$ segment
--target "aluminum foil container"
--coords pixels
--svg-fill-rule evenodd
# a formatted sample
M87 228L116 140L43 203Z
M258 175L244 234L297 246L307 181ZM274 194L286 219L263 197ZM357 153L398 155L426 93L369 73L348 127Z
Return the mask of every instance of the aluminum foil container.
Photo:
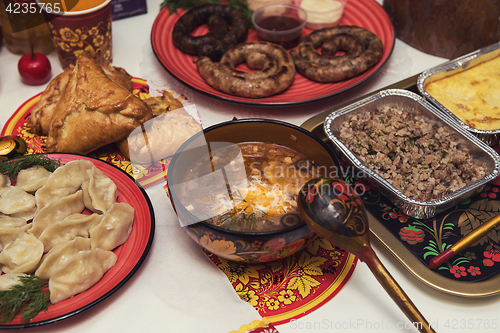
M405 214L420 219L428 219L460 203L481 191L485 184L493 180L499 175L500 167L500 156L490 147L466 130L451 118L420 96L410 91L398 89L388 89L375 94L329 114L325 119L324 126L325 133L333 143L335 151L343 158L345 162L354 167L358 174L364 175L371 184L375 185L378 191L387 198ZM436 120L438 125L448 127L450 134L455 136L459 143L458 147L468 152L476 163L483 166L485 171L485 177L437 200L427 201L421 201L410 198L397 189L377 173L362 163L338 138L342 124L355 115L384 108L387 106L393 107L401 110L410 111L416 115L422 115L432 120Z
M449 116L453 121L457 122L459 126L474 134L480 139L489 145L492 146L499 142L500 134L500 128L495 130L480 130L469 126L463 122L444 106L426 91L425 86L431 82L456 74L463 71L499 56L500 56L500 42L498 42L468 54L427 70L421 73L417 80L417 87L421 94L428 100ZM497 91L500 95L500 86Z

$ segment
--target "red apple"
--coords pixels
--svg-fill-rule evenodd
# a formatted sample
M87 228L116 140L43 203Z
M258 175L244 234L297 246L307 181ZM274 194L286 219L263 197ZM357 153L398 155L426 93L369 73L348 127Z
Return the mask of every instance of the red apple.
M33 48L31 53L23 55L20 59L18 63L18 70L22 79L26 83L30 85L40 85L48 81L51 76L51 65L49 60L44 54L38 53L34 53Z

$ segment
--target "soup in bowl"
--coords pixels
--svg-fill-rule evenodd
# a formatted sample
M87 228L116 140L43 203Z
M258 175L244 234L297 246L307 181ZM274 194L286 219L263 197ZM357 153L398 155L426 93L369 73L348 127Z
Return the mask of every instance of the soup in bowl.
M226 259L247 262L262 262L276 260L297 252L315 238L315 234L300 218L296 205L296 197L299 190L308 180L320 176L337 176L338 161L330 148L319 138L307 131L294 125L274 120L254 119L245 119L227 122L212 126L194 136L181 146L170 162L167 174L169 196L181 224L192 238L204 249Z

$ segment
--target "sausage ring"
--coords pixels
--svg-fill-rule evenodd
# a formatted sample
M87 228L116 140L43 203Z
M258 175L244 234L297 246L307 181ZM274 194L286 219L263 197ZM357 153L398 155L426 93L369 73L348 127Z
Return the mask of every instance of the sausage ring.
M218 61L225 52L230 48L245 41L249 30L249 24L244 12L236 8L226 5L207 4L194 7L190 9L180 17L174 26L172 33L172 40L174 45L183 52L193 55L202 56L207 56L214 61ZM191 33L195 28L206 23L210 32L202 36L192 36Z
M211 86L216 89L225 93L242 97L255 98L260 98L270 96L278 93L289 87L293 81L295 74L295 66L292 58L288 52L282 47L274 43L256 41L255 42L240 44L232 48L223 55L218 65L216 65L207 57L200 57L197 62L198 71L203 79ZM236 66L245 62L249 68L260 70L254 73L249 73L237 70Z
M298 49L293 49L290 53L294 60L297 71L307 78L319 82L336 82L349 79L367 70L373 66L382 58L383 52L383 44L379 37L370 31L361 27L353 26L336 26L338 27L326 28L315 31L304 37L299 45ZM345 51L345 55L336 56L335 53L340 50ZM320 55L316 49L322 47Z

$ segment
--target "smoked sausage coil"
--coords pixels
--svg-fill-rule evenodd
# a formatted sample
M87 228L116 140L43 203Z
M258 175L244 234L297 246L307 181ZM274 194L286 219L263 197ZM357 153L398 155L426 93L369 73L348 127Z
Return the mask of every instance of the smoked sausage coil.
M382 58L383 52L383 44L379 37L370 31L364 28L355 26L338 26L334 27L317 30L304 37L299 45L298 49L294 49L290 51L295 63L297 71L306 77L314 81L326 83L331 82L336 82L349 79L362 73L372 67ZM347 52L343 55L337 57L335 53L340 50ZM322 54L318 53L317 49L322 47Z
M232 47L246 40L249 28L249 24L244 12L236 8L226 5L207 4L194 7L190 9L180 17L174 25L172 32L172 40L174 45L183 52L189 54L199 56L207 56L213 61L218 61L224 53ZM194 29L206 23L209 29L207 34L200 36L192 36L191 34Z
M202 77L209 85L218 90L232 95L250 98L261 98L273 95L283 91L292 84L295 74L295 66L292 58L288 52L282 47L273 43L257 41L253 42L240 44L232 48L223 55L218 66L207 57L200 57L197 62L197 67L199 72ZM246 62L248 67L260 70L253 73L244 72L236 69L236 65Z

